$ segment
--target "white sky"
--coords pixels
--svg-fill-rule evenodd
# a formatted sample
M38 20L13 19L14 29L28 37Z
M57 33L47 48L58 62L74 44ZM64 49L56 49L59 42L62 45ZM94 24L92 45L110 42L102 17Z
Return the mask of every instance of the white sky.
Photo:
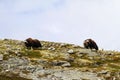
M111 50L116 50L120 51L120 43L119 39L120 35L120 0L0 0L0 38L10 38L15 39L24 40L29 37L36 38L40 40L52 41L59 42L64 42L76 44L83 46L83 41L88 38L91 38L96 41L99 47L104 49Z

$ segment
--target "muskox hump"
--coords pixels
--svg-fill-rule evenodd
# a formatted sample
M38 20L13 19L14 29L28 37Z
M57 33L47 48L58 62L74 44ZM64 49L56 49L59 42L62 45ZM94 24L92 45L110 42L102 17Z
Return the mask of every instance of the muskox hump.
M89 49L93 49L98 50L98 47L95 41L91 39L87 39L83 41L85 42L83 44L85 48Z
M33 47L38 48L38 47L42 47L42 46L39 40L35 39L33 41Z

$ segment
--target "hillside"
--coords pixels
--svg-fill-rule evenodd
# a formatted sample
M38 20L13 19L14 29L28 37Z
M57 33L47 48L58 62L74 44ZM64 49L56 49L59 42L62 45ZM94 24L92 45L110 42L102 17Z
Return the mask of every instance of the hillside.
M0 80L120 80L120 52L114 51L110 51L100 50L96 52L97 51L92 51L88 49L84 49L84 48L78 45L71 44L65 43L60 43L45 41L41 41L41 43L43 47L35 50L31 49L27 49L24 45L24 43L23 41L8 39L3 39L5 40L0 40Z

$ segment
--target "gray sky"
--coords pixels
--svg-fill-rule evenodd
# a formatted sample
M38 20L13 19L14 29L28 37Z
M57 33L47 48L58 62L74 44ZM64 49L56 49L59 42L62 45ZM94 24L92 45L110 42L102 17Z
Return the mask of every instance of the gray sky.
M88 38L91 38L96 41L99 47L104 49L111 50L116 50L120 51L120 43L119 39L120 27L120 0L0 0L0 38L10 38L15 39L24 40L29 37L36 38L40 40L50 41L71 43L83 46L83 41Z

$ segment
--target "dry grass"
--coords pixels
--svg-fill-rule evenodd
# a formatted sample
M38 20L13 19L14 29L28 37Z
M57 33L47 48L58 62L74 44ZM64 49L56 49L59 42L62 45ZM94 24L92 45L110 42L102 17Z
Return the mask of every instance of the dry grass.
M43 60L41 59L48 61L48 63L50 63L56 60L57 61L68 61L71 65L72 68L87 68L89 70L94 70L92 71L97 72L103 70L107 70L113 73L115 72L113 71L120 71L120 52L116 51L108 51L100 50L97 52L92 51L87 49L81 48L83 47L72 45L74 44L58 43L45 41L41 41L43 48L42 49L34 50L26 49L22 41L15 40L11 40L7 39L9 40L0 40L0 54L4 54L4 60L7 60L11 55L13 56L17 56L15 52L17 51L20 55L28 58L33 62L37 64L37 60ZM4 75L1 75L0 78L0 80L26 80L28 79L23 79L19 77L13 77L11 78ZM75 52L72 54L70 54L66 51L70 50L71 49ZM48 65L46 66L50 67L53 65ZM7 52L10 54L5 54L5 52ZM96 54L92 56L91 55L91 54ZM53 50L51 49L54 48ZM72 58L72 62L71 60ZM10 53L11 52L13 53Z
M32 80L30 79L26 79L15 75L10 77L11 76L1 75L0 76L0 80Z

